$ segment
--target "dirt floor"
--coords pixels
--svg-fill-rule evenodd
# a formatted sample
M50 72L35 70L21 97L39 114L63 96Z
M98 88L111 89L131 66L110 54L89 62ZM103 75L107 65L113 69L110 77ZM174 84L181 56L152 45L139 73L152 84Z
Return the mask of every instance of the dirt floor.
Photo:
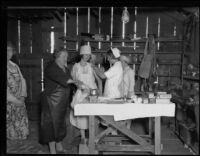
M25 140L19 140L13 141L7 140L7 153L10 154L49 154L49 150L47 145L41 145L38 140L38 121L29 121L29 125L30 133L29 137ZM187 148L184 145L173 132L173 127L174 126L170 127L165 124L162 124L161 131L161 141L163 149L162 150L162 154L173 155L190 155L195 154ZM80 134L78 130L74 127L70 125L69 125L67 129L67 135L63 141L63 144L64 148L68 151L64 154L78 154L78 148L80 141ZM132 125L132 127L134 131L141 134L144 133L144 129L141 126L139 121L135 121Z

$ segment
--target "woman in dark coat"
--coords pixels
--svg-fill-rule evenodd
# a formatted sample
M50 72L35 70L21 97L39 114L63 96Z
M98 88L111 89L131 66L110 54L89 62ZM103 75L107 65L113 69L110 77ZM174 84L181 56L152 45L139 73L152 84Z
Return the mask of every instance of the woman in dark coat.
M42 105L41 113L40 142L44 144L46 143L49 144L50 152L52 154L56 154L56 151L63 152L65 152L61 142L64 138L66 135L66 112L68 108L70 96L70 89L69 84L72 83L76 83L70 78L70 73L67 67L67 62L68 52L64 49L61 50L56 52L55 53L55 61L54 61L47 65L44 75L45 77L45 89L42 95L41 103Z

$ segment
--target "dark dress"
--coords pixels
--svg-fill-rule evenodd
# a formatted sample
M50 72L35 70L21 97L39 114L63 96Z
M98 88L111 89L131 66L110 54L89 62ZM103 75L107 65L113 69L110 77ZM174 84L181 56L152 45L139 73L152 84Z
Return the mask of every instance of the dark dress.
M65 72L53 61L46 67L44 75L45 77L45 89L43 93L42 92L41 105L41 115L40 136L40 143L45 144L53 141L58 142L63 140L66 135L66 114L68 107L69 109L70 92L70 88L68 84L67 85L67 81L70 77L70 73L68 69L66 67L66 72Z

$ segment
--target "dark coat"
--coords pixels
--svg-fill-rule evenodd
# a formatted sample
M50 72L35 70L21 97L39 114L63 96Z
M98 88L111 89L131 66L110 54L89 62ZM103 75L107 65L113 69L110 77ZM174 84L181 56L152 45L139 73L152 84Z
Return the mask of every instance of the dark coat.
M44 75L45 81L45 88L43 94L42 92L41 105L41 115L40 136L40 143L48 143L54 141L58 142L63 140L66 135L66 113L70 103L70 87L67 83L67 81L70 77L70 73L68 69L66 67L66 72L65 72L54 62L52 62L46 67Z

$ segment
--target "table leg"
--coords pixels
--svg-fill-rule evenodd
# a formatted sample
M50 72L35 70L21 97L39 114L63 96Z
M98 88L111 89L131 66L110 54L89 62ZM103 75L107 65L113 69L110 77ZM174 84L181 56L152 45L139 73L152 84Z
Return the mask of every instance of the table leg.
M148 122L149 126L148 124L149 128L149 132L147 133L149 133L149 137L152 137L152 121L153 123L151 116L149 119L149 124Z
M88 144L89 148L89 154L95 154L95 141L94 143L95 139L95 116L89 116L89 146Z
M155 136L154 134L155 138L155 154L161 154L161 128L160 117L155 117Z

